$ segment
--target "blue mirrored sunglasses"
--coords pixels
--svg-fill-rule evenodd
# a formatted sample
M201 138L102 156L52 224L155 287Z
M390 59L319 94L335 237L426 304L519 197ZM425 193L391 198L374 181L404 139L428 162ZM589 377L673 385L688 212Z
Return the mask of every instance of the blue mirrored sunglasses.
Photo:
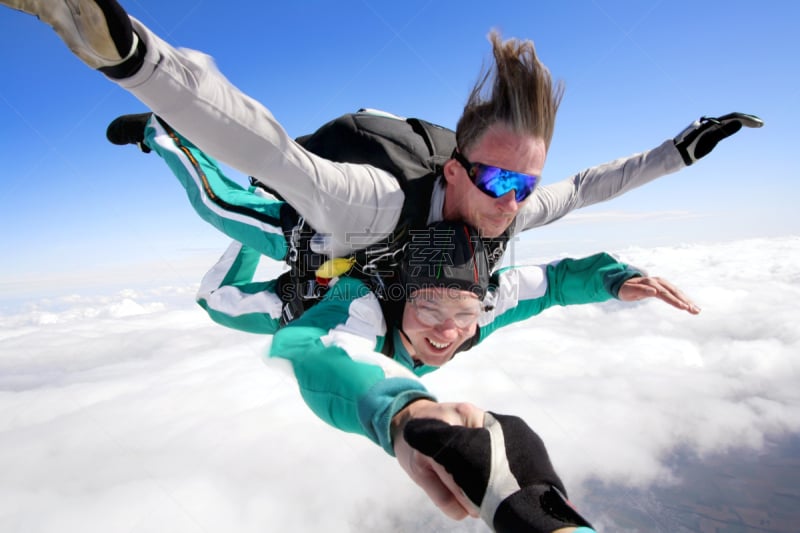
M475 163L468 161L457 149L453 151L452 158L459 162L465 169L475 185L484 193L494 198L499 198L514 189L516 202L522 202L533 192L540 178L536 176L513 171L481 163Z

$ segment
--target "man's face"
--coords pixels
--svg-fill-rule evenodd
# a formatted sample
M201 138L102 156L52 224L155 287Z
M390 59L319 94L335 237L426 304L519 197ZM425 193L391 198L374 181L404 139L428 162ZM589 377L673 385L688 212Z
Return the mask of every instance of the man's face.
M510 226L520 207L527 199L520 203L516 201L513 190L498 198L493 198L477 188L464 167L452 158L445 164L444 174L447 184L444 208L444 219L449 220L462 220L477 228L483 237L497 237ZM494 124L484 134L465 155L468 160L527 174L540 176L545 162L546 152L544 139L521 135L513 132L503 124Z
M450 360L458 347L475 334L481 310L480 300L473 292L442 288L416 290L404 307L402 326L406 337L401 336L404 344L413 358L431 366L441 366Z

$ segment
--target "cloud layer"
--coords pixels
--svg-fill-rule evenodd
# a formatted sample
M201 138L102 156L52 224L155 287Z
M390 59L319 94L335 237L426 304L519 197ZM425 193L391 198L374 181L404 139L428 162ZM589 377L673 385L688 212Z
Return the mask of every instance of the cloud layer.
M0 530L35 532L172 531L486 531L479 522L453 523L441 517L387 455L365 439L336 432L309 414L285 370L264 365L260 357L270 338L230 331L210 322L192 302L193 287L153 288L28 301L0 319ZM520 415L544 437L556 466L578 504L597 481L638 490L680 483L683 475L672 460L679 451L699 460L733 450L763 450L766 441L800 432L800 362L800 328L796 328L800 307L800 237L672 248L630 248L619 252L621 258L675 283L704 310L694 317L657 302L619 303L553 309L532 320L504 330L425 380L441 400L465 400L495 411ZM603 518L600 525L615 523L612 516Z

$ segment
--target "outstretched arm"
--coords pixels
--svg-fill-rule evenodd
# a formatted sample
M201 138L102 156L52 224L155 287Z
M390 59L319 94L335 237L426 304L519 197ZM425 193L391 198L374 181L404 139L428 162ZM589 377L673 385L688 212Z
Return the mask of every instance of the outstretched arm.
M527 319L540 313L549 307L602 302L615 297L620 286L629 279L643 275L640 271L620 262L610 254L600 253L579 259L566 258L544 265L528 265L504 268L495 273L492 279L494 287L485 300L489 310L482 314L480 320L480 334L482 339L495 330L509 324Z
M346 255L352 251L351 234L366 235L378 240L394 230L402 210L404 195L397 180L389 173L368 165L336 163L311 154L296 143L266 107L243 93L219 72L212 58L198 51L175 48L161 39L139 21L129 16L116 0L0 0L1 4L32 14L51 26L73 52L92 68L99 70L132 94L177 130L192 140L200 150L247 175L256 177L275 190L302 215L312 227L323 228L331 234L331 255Z
M635 154L586 169L568 178L544 186L538 187L517 213L516 231L522 231L552 223L577 209L613 199L633 189L646 184L658 178L681 170L685 165L671 138L657 147L645 152Z
M760 128L764 122L757 116L741 113L730 113L719 117L703 117L693 122L675 137L650 150L586 169L571 177L555 183L538 188L530 198L521 208L517 216L517 232L555 222L573 210L612 199L658 178L678 171L710 153L720 141L736 133L743 127Z
M493 277L495 288L487 297L485 301L489 308L480 318L480 335L482 339L500 327L532 317L551 307L602 302L616 297L624 301L632 301L655 297L677 308L697 315L699 309L683 293L670 283L660 278L646 276L641 270L623 263L605 252L579 259L566 258L546 265L530 265L500 269Z

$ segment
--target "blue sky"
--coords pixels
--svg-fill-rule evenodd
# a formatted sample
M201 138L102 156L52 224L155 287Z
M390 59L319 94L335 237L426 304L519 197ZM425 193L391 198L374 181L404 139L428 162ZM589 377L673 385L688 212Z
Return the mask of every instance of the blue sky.
M204 50L215 57L220 68L236 85L269 107L292 135L304 134L335 115L369 106L454 126L467 93L489 53L486 33L494 26L508 36L531 38L555 77L565 81L566 91L543 178L547 184L599 163L655 146L701 115L741 111L761 115L767 127L742 132L693 167L529 235L540 249L567 252L586 246L601 248L630 244L659 245L800 233L796 161L800 102L796 75L800 45L797 29L800 9L795 2L607 0L557 2L505 1L364 1L228 2L129 0L122 5L172 44ZM63 275L113 271L147 263L167 270L188 257L221 253L227 240L194 216L176 181L156 157L106 143L105 126L119 114L144 111L141 103L76 60L48 27L31 18L4 8L0 10L0 134L4 168L0 207L2 278L5 283Z

